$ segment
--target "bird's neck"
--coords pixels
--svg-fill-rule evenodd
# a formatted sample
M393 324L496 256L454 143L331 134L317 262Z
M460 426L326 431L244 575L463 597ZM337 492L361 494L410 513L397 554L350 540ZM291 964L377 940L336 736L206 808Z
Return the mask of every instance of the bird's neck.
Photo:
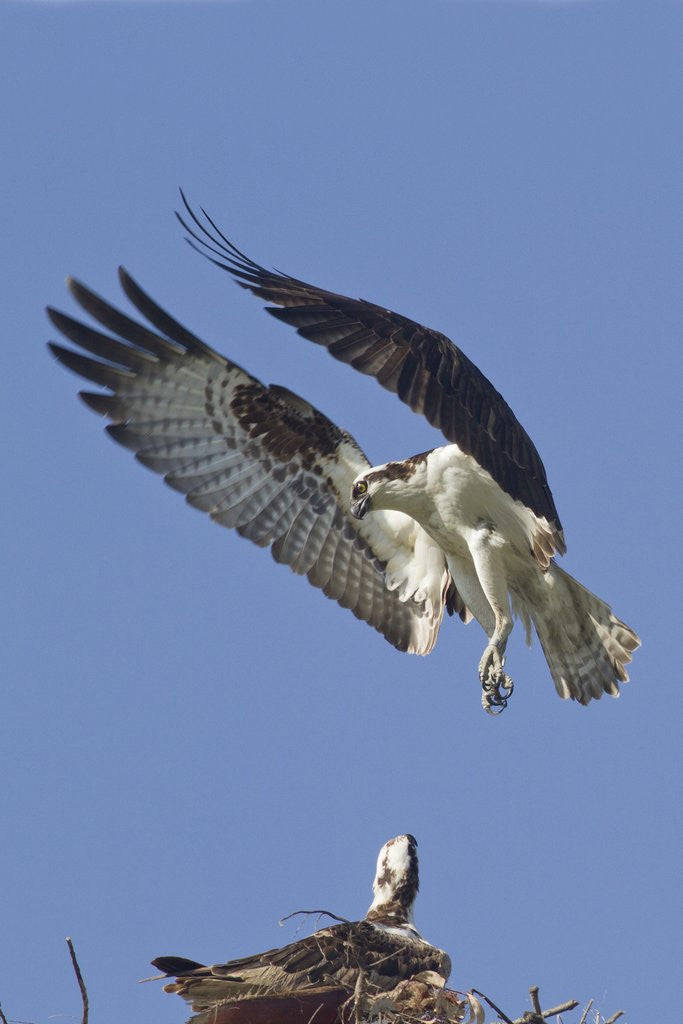
M372 923L395 927L399 927L405 925L413 926L413 910L412 905L406 906L398 899L387 902L373 903L366 914L366 919Z

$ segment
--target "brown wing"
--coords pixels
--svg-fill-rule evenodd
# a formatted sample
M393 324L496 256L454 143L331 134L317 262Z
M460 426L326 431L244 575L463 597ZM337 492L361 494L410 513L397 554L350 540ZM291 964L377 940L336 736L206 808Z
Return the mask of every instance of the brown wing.
M168 975L185 980L204 981L210 979L219 979L225 983L225 992L230 986L237 994L241 988L244 995L259 991L273 992L319 985L330 980L344 984L344 976L349 969L358 970L360 945L355 939L359 934L360 924L340 923L286 945L249 956L209 966L175 957L160 957L152 963Z
M368 986L384 990L392 988L401 979L426 971L434 971L446 979L450 972L450 960L444 952L421 940L417 941L377 927L365 920L348 924L338 924L284 947L261 954L261 962L280 968L299 983L303 976L307 984L318 985L331 982L340 983L353 987L359 970L365 971ZM223 968L229 975L236 971L235 961Z
M178 957L159 957L151 963L174 981L164 986L165 990L179 995L192 1003L197 1010L218 1000L243 1000L266 995L277 995L294 990L299 991L331 984L346 987L349 964L349 937L353 925L343 923L325 929L287 945L250 956L208 966Z
M162 957L153 961L153 965L176 981L164 987L192 1001L196 1008L217 999L237 999L331 985L354 988L360 970L364 970L370 990L388 991L404 978L426 971L433 971L447 980L450 970L450 960L444 952L423 942L417 942L381 930L366 922L338 924L280 948L220 964L206 966L174 957Z
M561 527L544 468L536 448L504 399L470 359L444 335L373 303L336 294L276 271L269 271L247 257L225 237L203 210L208 226L198 218L182 196L197 231L178 215L180 222L212 262L230 273L243 287L279 308L266 307L271 314L296 328L300 335L325 347L336 358L375 379L444 433L445 437L475 459L511 497L524 503L540 518L545 518L557 537L558 549L564 551Z

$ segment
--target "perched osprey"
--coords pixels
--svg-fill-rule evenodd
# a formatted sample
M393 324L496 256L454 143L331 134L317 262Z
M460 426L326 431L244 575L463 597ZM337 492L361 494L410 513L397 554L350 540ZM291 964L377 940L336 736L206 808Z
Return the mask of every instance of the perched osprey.
M113 421L108 432L197 507L262 547L384 635L398 650L427 655L435 643L444 612L478 620L489 638L479 666L484 708L493 712L504 708L513 685L502 669L513 613L523 619L528 641L535 626L559 695L585 704L606 692L615 697L639 638L601 601L555 564L554 556L565 552L564 536L539 454L508 405L475 365L447 337L372 303L335 294L257 265L232 245L207 217L209 229L188 209L198 230L183 224L208 257L256 295L274 304L268 311L391 391L443 432L449 444L404 460L373 467L354 439L302 398L277 385L266 386L198 339L151 300L122 269L119 276L125 293L151 327L130 319L76 281L68 282L74 298L110 334L105 334L52 309L47 312L59 331L95 359L54 344L49 347L63 364L112 393L82 393L85 403Z
M151 963L163 973L160 977L174 977L175 981L164 986L165 991L179 994L198 1011L220 1001L245 999L332 986L353 993L361 976L364 989L370 994L392 990L400 981L418 975L444 985L450 975L451 963L448 954L425 941L413 924L413 907L419 885L416 841L412 835L402 835L388 841L380 850L373 887L374 899L363 921L338 923L283 947L225 963L206 966L180 957L159 957Z

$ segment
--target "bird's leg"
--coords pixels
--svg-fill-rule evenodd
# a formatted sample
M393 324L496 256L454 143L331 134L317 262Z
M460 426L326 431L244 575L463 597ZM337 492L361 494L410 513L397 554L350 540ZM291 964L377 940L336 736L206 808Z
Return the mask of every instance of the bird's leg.
M495 625L479 664L479 676L482 687L482 704L487 713L498 714L504 710L514 687L511 679L503 671L507 641L512 628L512 620L508 594L507 581L502 553L502 540L490 524L482 524L469 539L470 551L481 587L494 615Z

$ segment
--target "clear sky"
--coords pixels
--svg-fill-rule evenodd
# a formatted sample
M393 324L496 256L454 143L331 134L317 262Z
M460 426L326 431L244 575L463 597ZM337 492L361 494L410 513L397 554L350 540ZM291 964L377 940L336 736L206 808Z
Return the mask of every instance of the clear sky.
M181 1022L185 1006L155 985L137 986L154 955L178 954L212 962L290 941L298 926L276 921L297 908L325 907L348 918L367 909L377 849L389 837L408 830L419 838L423 876L416 924L452 955L455 988L478 987L514 1016L535 982L548 1002L593 997L607 1015L623 1006L631 1023L678 1014L680 831L680 507L674 472L680 449L682 4L642 0L469 0L242 0L199 3L4 1L0 7L2 242L3 641L0 814L0 1001L11 1020L81 1019L63 937L74 936L97 1024ZM498 721L481 712L476 671L484 634L449 619L430 658L401 656L372 631L239 537L215 526L103 435L102 422L74 398L80 382L48 357L46 303L74 312L63 283L69 273L118 302L117 264L206 340L262 378L298 390L354 434L375 463L441 444L440 436L393 397L264 314L259 304L186 246L173 215L179 184L254 258L330 288L375 300L448 333L501 389L541 451L568 539L565 567L606 600L644 639L622 697L583 708L557 699L541 653L514 631L507 661L518 688Z

